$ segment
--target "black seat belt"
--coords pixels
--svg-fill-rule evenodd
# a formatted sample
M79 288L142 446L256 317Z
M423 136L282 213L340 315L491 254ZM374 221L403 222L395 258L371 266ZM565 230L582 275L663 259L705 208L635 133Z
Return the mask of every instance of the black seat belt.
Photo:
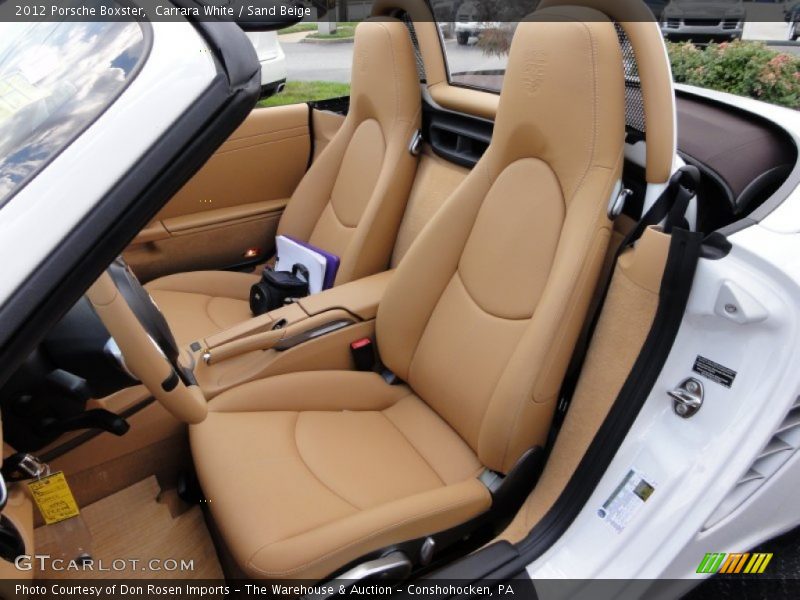
M562 386L558 404L548 438L547 451L551 450L565 418L574 393L600 316L614 275L617 262L622 253L639 239L648 227L663 222L663 233L670 234L675 227L688 228L685 215L691 200L695 196L700 179L700 172L695 166L685 165L677 170L670 179L667 186L651 207L642 217L625 237L616 251L609 274L603 282L598 302L589 316L587 329L583 341L576 346L569 364Z

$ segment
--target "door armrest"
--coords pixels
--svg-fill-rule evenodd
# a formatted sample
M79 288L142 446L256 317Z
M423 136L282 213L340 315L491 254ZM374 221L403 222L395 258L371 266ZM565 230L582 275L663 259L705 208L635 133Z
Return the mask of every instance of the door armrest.
M283 211L288 203L288 199L277 199L251 203L229 207L202 211L180 216L173 217L163 220L163 225L170 235L178 235L230 223L237 222L272 213L277 213Z

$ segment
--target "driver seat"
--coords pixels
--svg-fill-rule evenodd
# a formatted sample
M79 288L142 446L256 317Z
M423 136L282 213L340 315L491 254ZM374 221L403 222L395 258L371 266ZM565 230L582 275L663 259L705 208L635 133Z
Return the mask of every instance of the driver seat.
M622 173L624 132L623 62L614 26L600 13L588 8L563 7L540 10L519 26L513 42L492 143L480 162L420 235L391 280L377 315L377 341L383 364L403 382L392 386L378 373L341 371L301 372L250 382L213 398L206 421L190 427L191 446L198 476L216 526L239 567L252 578L319 580L383 548L459 526L490 509L493 495L479 477L486 469L507 475L528 449L544 445L563 376L595 286L611 232L606 208Z

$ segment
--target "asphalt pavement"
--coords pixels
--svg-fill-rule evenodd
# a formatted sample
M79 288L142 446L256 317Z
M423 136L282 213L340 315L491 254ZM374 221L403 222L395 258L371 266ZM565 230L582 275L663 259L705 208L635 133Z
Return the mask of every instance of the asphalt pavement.
M312 81L319 80L349 83L353 48L352 43L301 43L299 37L281 36L280 41L285 54L289 81ZM460 46L452 39L446 42L448 58L452 71L503 69L508 60L495 57L487 57L476 45Z
M353 48L352 43L300 43L304 36L293 34L279 38L287 58L288 77L289 81L313 81L317 80L349 83ZM453 40L448 40L446 44L447 58L452 72L475 71L504 69L507 62L507 58L489 57L473 44L466 46L460 46ZM785 51L800 55L800 45L780 44L786 40L787 26L782 22L750 22L745 25L744 39L766 40L775 50Z

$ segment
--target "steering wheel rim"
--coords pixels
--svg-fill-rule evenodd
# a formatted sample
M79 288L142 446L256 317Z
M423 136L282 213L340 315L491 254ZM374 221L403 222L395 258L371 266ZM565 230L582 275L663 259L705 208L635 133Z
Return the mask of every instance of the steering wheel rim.
M163 321L163 316L135 277L123 262L116 262L89 289L86 294L96 313L117 344L128 368L163 406L178 420L191 424L201 423L207 417L207 401L190 371L181 366L178 359L179 351L169 328L164 319L165 331L159 331L157 314ZM163 348L129 303L124 290L144 316L146 322L162 340ZM115 278L122 283L117 284Z
M107 271L115 285L147 333L160 348L172 365L179 370L179 375L182 369L178 361L180 350L166 319L148 292L142 285L122 257L118 257L109 267Z

